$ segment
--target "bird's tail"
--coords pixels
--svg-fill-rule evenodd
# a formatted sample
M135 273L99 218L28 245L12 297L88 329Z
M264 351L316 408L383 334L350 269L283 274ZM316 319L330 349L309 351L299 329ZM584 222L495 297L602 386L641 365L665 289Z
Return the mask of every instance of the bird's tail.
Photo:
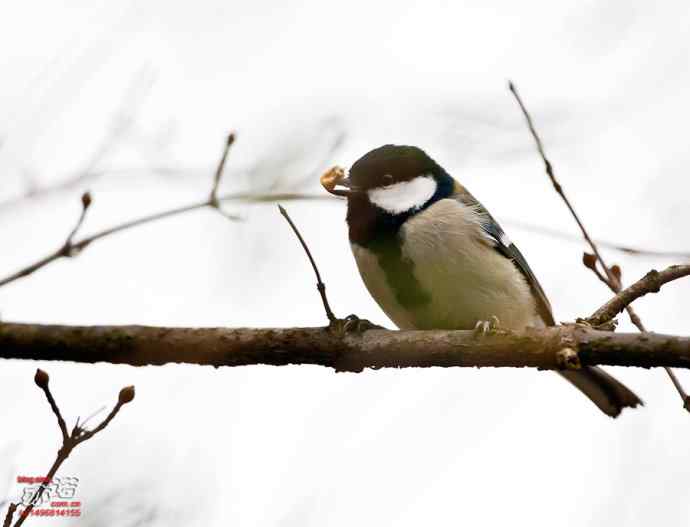
M617 417L626 406L632 408L643 404L639 397L624 385L599 367L585 367L579 370L563 371L558 372L584 394L603 412L613 418Z

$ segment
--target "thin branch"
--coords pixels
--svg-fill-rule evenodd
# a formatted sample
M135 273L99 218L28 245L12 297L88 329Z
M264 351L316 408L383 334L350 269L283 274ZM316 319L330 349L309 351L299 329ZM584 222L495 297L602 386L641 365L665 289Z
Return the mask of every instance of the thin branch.
M73 240L83 224L88 210L92 202L92 198L89 192L82 193L81 199L82 209L78 220L73 229L68 236L63 246L63 249L68 256L72 256L71 251L73 247Z
M222 155L215 171L212 189L209 196L208 202L209 206L215 209L222 215L231 220L236 220L240 218L229 214L222 209L218 196L218 190L224 171L226 161L230 147L232 146L235 140L235 133L230 133L227 137Z
M82 195L81 201L82 207L79 218L63 244L57 249L45 257L6 277L0 280L0 287L1 287L20 278L28 276L41 268L58 259L65 257L71 257L75 256L93 240L87 238L75 243L74 238L80 229L84 221L92 200L90 193L87 192Z
M674 265L660 272L655 270L650 271L642 278L616 295L609 301L584 321L593 326L599 326L611 320L633 302L639 298L649 293L655 293L659 292L661 287L667 283L683 277L690 276L690 265Z
M602 264L607 277L612 283L616 283L615 277L611 274L609 269L604 263L597 246L591 238L587 230L574 209L570 201L565 194L561 185L556 178L551 163L546 156L541 139L535 128L531 117L518 93L516 88L512 82L509 82L509 88L516 100L526 120L529 129L532 136L535 141L538 151L544 163L546 172L555 190L562 199L581 230L583 236L591 248L596 257Z
M117 414L122 406L133 400L135 392L133 386L123 388L120 392L117 403L107 418L98 425L94 430L88 431L76 424L71 433L67 433L67 427L49 387L49 376L45 371L37 369L34 379L35 384L43 391L57 419L62 436L62 445L58 452L55 460L41 484L29 503L20 513L13 527L20 527L28 517L36 504L40 503L41 498L47 487L53 479L57 471L77 445L91 438L107 426ZM20 503L11 503L9 507L3 523L3 527L10 527L13 516Z
M225 212L220 207L220 201L240 200L243 195L239 194L218 197L217 193L229 149L234 141L234 134L230 134L227 140L215 173L212 190L207 200L141 217L103 230L92 235L85 237L78 241L73 241L82 225L87 211L92 201L91 195L87 192L81 196L82 210L78 221L63 245L48 255L10 275L0 280L0 287L19 279L30 275L49 264L61 258L76 256L85 248L93 242L116 233L156 221L196 210L207 208L213 208L225 217L234 221L240 218Z
M599 268L598 261L595 255L584 251L582 259L583 265L592 271L598 279L608 287L611 288L611 283L607 277L603 275Z
M92 430L80 430L75 439L76 444L79 444L89 439L106 428L119 412L123 405L127 404L133 400L135 396L135 386L128 386L120 390L117 403L116 404L106 418Z
M530 367L542 369L561 369L570 365L613 365L643 367L669 366L690 368L690 337L602 331L575 324L538 329L530 328L517 332L495 331L478 339L474 331L404 331L370 330L363 333L338 333L328 327L306 328L186 328L131 326L69 326L4 323L0 325L0 358L64 361L87 363L105 362L138 366L180 363L219 366L313 364L345 371L358 372L365 368L440 367Z
M509 88L516 100L524 116L531 134L536 144L539 153L544 163L546 172L555 190L563 200L579 227L583 236L591 248L597 261L605 273L606 280L598 273L595 266L588 266L615 293L620 293L622 286L620 278L620 268L616 275L602 257L596 244L592 239L563 190L562 186L556 178L551 163L546 156L541 139L534 126L531 116L522 101L514 84L509 81ZM690 412L690 399L675 375L671 368L664 368L679 394L686 409ZM642 332L646 331L644 325L632 306L628 304L625 308L633 324Z
M42 389L51 408L57 419L62 436L63 442L67 439L69 435L67 429L66 424L56 403L49 388L49 377L47 373L41 369L37 369L35 374L34 381L37 386Z
M303 238L299 230L294 223L285 209L278 203L278 207L281 214L286 220L297 237L308 257L317 279L317 289L321 297L326 315L330 323L334 323L337 319L333 313L330 307L326 293L326 289L325 285L322 281L319 271L311 252Z
M205 209L211 207L209 201L205 200L143 216L105 229L76 241L72 241L70 254L74 256L93 242L120 232L158 221L190 212ZM297 193L282 193L254 194L245 192L224 194L217 199L222 202L227 201L253 203L269 203L280 201L320 200L323 198ZM20 270L7 276L0 280L0 287L31 274L53 262L67 256L63 243L60 248ZM238 218L234 217L230 218L234 220Z

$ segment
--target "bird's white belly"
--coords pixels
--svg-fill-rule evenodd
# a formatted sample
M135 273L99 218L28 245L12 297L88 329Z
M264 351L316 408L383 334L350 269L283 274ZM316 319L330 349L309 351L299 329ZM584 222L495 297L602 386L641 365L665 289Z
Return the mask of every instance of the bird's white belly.
M370 250L353 244L352 249L361 275L370 293L391 320L401 329L473 329L477 321L498 317L501 327L518 329L528 326L542 325L536 313L536 305L528 283L513 262L498 252L483 239L470 209L460 206L453 200L442 200L408 220L401 229L402 245L402 257L410 260L412 271L419 285L428 295L429 301L415 306L404 306L399 302L384 270L379 264L378 256Z

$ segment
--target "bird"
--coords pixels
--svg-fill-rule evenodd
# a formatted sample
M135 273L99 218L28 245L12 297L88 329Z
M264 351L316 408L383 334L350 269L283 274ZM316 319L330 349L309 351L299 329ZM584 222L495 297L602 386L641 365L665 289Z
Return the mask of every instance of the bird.
M351 248L358 270L369 293L395 325L402 330L414 329L479 330L482 334L498 325L501 329L520 330L528 327L543 328L556 325L551 305L542 287L522 254L493 217L476 198L423 150L415 146L387 144L368 152L351 165L349 172L335 166L321 177L323 187L333 194L347 198L346 220ZM600 367L585 366L578 370L557 372L588 397L604 414L616 418L626 406L632 408L644 404L636 394Z

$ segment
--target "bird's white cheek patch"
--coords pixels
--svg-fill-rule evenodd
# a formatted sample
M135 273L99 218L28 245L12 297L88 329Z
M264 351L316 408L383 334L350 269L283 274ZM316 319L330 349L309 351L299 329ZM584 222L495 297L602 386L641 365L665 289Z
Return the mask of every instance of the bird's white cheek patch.
M396 183L385 187L371 190L368 193L369 199L373 204L389 213L394 214L405 212L411 209L420 208L433 196L438 186L432 176L420 176L408 181Z

